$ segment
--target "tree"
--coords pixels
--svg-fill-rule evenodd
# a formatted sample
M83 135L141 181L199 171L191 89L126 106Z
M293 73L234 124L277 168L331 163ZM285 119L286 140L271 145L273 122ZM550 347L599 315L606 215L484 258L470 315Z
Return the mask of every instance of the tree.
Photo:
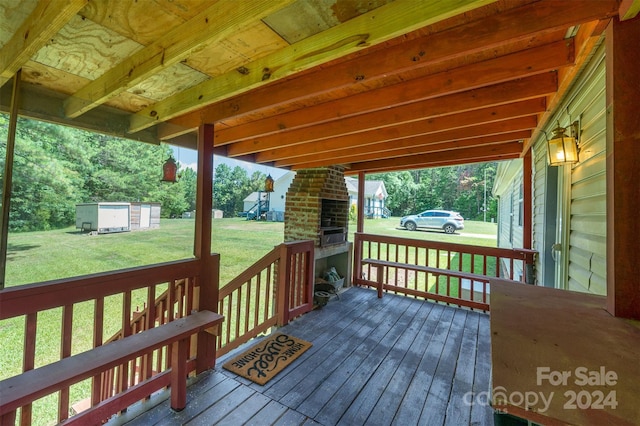
M163 217L177 216L195 207L195 174L192 170L183 172L179 183L173 185L161 182L161 164L173 152L168 145L154 145L121 139L28 119L19 119L17 128L10 219L10 231L23 231L44 230L70 226L75 223L75 204L83 202L120 201L125 202L161 202ZM6 141L8 118L0 113L0 134ZM5 152L1 153L0 163L4 169ZM2 151L6 150L6 144L1 144Z
M383 180L389 196L385 205L391 210L393 215L398 216L417 213L429 209L439 209L456 210L466 218L476 220L482 220L484 216L485 172L486 172L487 220L496 216L497 202L491 195L497 164L493 162L455 166L367 175L368 179Z

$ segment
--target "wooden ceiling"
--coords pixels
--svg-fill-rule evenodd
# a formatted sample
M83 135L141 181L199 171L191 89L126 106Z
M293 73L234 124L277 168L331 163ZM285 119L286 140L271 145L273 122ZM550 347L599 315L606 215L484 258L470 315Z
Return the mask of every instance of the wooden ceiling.
M214 123L216 154L295 170L343 163L348 173L396 170L518 158L529 146L589 56L612 16L635 17L639 2L623 0L530 0L514 1L470 0L171 0L0 0L0 108L6 112L10 107L13 75L21 69L19 108L21 115L147 142L164 142L194 148L198 125Z

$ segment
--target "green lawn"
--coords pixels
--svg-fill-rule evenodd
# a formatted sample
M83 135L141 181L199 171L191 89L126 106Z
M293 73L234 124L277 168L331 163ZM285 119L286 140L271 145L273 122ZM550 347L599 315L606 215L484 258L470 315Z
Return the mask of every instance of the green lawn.
M13 286L176 260L192 258L195 221L186 219L164 219L159 229L91 236L71 228L52 231L9 234L6 286ZM212 251L221 254L221 285L225 284L283 241L284 223L247 221L239 218L213 220L212 239ZM496 246L496 224L466 221L466 229L453 235L429 231L408 231L398 227L399 218L365 220L365 232L419 239L491 246ZM0 379L20 373L24 321L20 318L0 322ZM60 350L61 308L39 313L37 340L37 366L56 360ZM74 353L88 349L91 341L91 327L82 326L92 319L92 303L75 304L74 313ZM50 396L34 406L34 424L48 424L51 413L55 412L57 396ZM106 300L107 318L120 318L121 303L116 299ZM71 401L79 400L89 390L89 382L72 387ZM105 323L105 335L116 331L118 325L116 320L113 324ZM349 240L353 241L356 224L351 222ZM134 303L143 303L144 297L142 293Z
M9 234L9 241L6 284L10 286L114 270L175 260L191 258L193 253L194 221L183 219L163 219L159 229L92 236L78 232L73 228L52 231ZM283 241L283 223L248 221L238 218L213 220L212 241L212 250L221 254L221 284L226 283L277 245ZM451 235L436 231L408 231L398 226L399 218L365 220L365 232L411 238L488 246L496 246L496 224L466 221L464 231ZM353 241L355 223L351 223L349 240Z

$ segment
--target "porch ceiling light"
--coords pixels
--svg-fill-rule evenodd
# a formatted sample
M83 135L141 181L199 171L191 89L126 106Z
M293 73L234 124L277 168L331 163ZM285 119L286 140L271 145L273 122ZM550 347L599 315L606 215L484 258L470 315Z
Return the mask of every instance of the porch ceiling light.
M274 192L274 180L269 174L265 180L265 192Z
M170 156L165 162L163 166L163 176L161 181L174 183L177 182L177 165L173 156Z
M558 126L553 130L551 139L547 139L549 159L549 164L552 166L558 166L566 164L572 164L579 161L579 148L577 139L579 123L576 121L570 125L570 134L569 136L564 132L568 129L561 127L558 122Z

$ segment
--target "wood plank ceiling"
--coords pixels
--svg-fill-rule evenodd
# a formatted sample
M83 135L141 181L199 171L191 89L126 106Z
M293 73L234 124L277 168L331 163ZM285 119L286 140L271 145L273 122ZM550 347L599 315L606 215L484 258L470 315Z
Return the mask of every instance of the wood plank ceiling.
M259 163L294 169L344 164L348 173L419 168L519 157L528 147L588 57L610 19L623 13L618 0L510 0L450 0L439 2L423 0L220 0L216 2L201 0L0 0L0 109L9 111L12 76L21 68L20 111L22 115L147 142L163 142L195 148L196 128L203 123L214 123L216 153Z

